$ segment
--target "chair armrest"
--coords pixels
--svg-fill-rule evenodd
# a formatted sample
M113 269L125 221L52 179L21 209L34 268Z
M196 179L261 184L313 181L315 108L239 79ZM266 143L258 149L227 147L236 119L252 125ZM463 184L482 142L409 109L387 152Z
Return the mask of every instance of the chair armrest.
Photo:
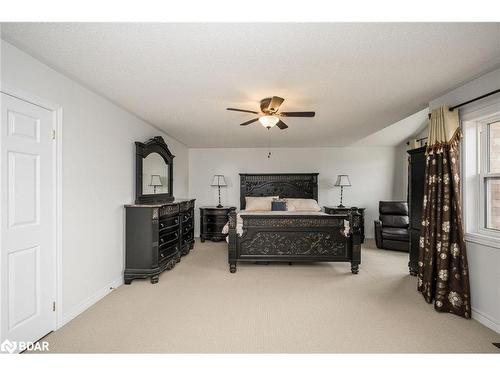
M381 248L383 247L382 242L382 224L380 220L375 220L374 223L375 235L375 239L377 248Z

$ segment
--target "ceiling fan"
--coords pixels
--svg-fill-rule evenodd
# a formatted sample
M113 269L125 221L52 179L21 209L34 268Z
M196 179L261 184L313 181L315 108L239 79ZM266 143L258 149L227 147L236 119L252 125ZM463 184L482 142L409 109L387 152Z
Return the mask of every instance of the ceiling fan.
M311 111L305 112L280 112L279 109L284 100L283 98L275 96L263 99L260 102L260 112L234 108L227 108L227 110L257 114L260 116L240 124L241 126L245 126L257 121L259 121L263 126L269 130L276 125L279 128L283 130L289 127L281 120L281 117L314 117L316 113Z

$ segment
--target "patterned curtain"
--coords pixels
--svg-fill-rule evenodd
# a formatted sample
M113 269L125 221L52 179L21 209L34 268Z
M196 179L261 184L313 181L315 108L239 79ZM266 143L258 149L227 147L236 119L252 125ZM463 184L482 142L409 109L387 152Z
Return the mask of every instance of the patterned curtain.
M465 318L471 318L468 267L462 222L462 215L460 193L460 157L459 153L461 133L457 111L451 112L445 106L432 111L429 127L429 138L427 150L422 225L420 240L418 276L418 289L428 303L434 302L434 307L437 311L454 313Z

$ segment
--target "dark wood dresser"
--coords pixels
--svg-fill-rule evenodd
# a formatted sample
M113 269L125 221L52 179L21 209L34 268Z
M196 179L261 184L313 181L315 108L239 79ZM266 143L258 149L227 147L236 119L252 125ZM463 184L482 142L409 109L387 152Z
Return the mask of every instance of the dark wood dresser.
M229 219L229 212L236 209L236 207L224 207L220 208L214 207L200 207L200 241L203 242L206 240L221 241L225 239L227 235L222 234L222 230L225 225Z
M425 171L426 155L425 157L426 146L407 151L409 155L408 160L408 196L409 218L410 240L409 263L409 271L411 275L417 275L418 269L419 247L419 243L421 227L423 202L425 178Z
M124 279L125 284L130 284L133 279L151 277L151 283L157 283L161 272L172 269L180 260L182 255L188 254L194 245L194 199L186 199L166 203L125 205L126 211L126 249Z
M330 214L341 214L345 215L349 213L352 208L353 207L348 207L328 206L324 206L325 213ZM361 214L360 223L360 227L361 233L360 237L361 239L361 243L364 243L365 236L364 221L365 212L365 208L361 208L357 207L358 212Z

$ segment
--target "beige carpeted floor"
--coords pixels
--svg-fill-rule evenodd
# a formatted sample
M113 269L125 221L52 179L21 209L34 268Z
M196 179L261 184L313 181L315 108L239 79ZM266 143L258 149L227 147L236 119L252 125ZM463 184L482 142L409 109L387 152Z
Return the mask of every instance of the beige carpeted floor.
M349 263L335 263L259 265L239 265L236 275L228 272L226 243L197 242L194 249L172 270L161 274L159 284L153 285L148 281L138 280L129 285L122 286L62 328L46 337L52 352L159 352L163 353L232 352L308 353L315 352L340 353L363 352L417 352L426 353L459 352L500 352L491 342L500 342L500 335L472 320L435 312L415 290L415 278L407 274L407 254L380 250L364 246L359 275L351 275Z

